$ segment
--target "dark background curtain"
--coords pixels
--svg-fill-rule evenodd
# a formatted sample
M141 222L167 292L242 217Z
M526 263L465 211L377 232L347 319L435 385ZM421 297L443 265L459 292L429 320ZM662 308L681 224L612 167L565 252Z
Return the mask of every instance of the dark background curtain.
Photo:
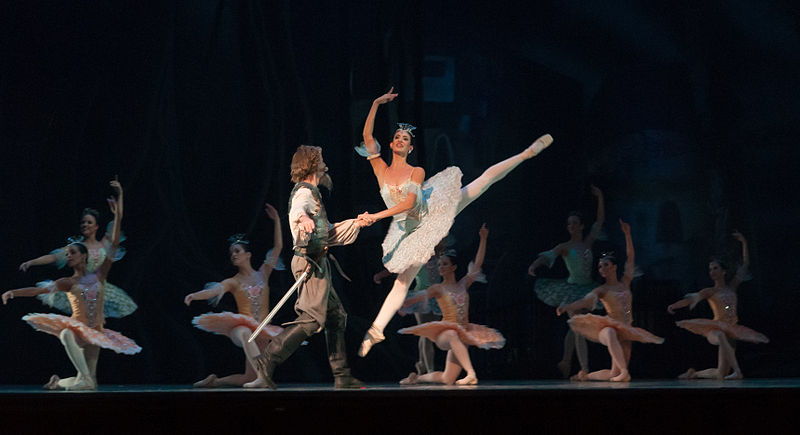
M729 232L740 230L750 239L753 279L739 288L740 322L770 336L770 345L740 345L736 350L746 375L760 377L797 376L798 329L791 320L799 305L796 177L800 49L797 9L789 2L606 2L594 5L563 1L493 5L482 2L377 2L185 1L147 2L5 2L2 6L0 86L2 159L0 198L3 291L68 274L51 266L18 272L19 264L63 245L67 236L78 233L77 223L84 206L102 210L101 227L111 218L103 199L111 194L107 181L118 175L125 188L126 257L113 266L109 280L127 291L140 308L124 319L109 319L106 326L135 339L145 350L133 357L101 352L99 383L188 383L212 373L227 374L244 369L243 354L226 339L192 328L191 318L213 309L199 301L186 308L183 296L236 273L228 261L226 237L239 231L250 235L257 263L272 245L272 228L262 209L265 202L276 205L283 219L285 247L291 244L286 221L290 157L298 144L321 145L336 188L324 197L333 222L383 208L368 164L354 154L371 101L394 85L401 97L380 109L375 134L385 146L397 121L419 125L412 163L424 166L429 177L450 164L460 166L468 183L490 165L519 151L547 131L557 139L552 148L514 171L461 214L452 229L454 245L466 262L477 247L477 230L484 221L491 229L485 270L490 282L471 287L471 320L500 329L509 340L504 350L470 352L481 379L555 378L566 323L536 298L526 266L541 252L568 238L563 225L569 210L582 210L591 224L596 208L587 186L594 182L606 192L606 236L594 249L625 251L617 218L630 221L642 276L634 282L634 323L668 339L663 345L635 345L631 368L636 377L672 377L689 367L714 366L717 350L671 323L682 318L711 315L707 307L669 317L665 305L710 284L705 270L710 253L739 254ZM348 340L354 372L365 381L397 381L414 367L417 340L393 332L414 320L399 316L387 327L387 341L362 360L354 352L389 288L371 283L380 266L380 246L388 221L364 230L355 245L334 251L353 281L334 280L349 315ZM67 376L73 371L59 341L34 331L18 318L29 312L48 312L37 300L17 298L0 312L0 384L43 383L52 372ZM277 381L329 381L323 336L316 336L279 369ZM288 272L275 272L270 282L274 303L292 282ZM592 368L609 364L604 347L589 345ZM561 262L542 276L566 277ZM216 310L236 310L228 296ZM278 320L292 319L292 309L285 308Z

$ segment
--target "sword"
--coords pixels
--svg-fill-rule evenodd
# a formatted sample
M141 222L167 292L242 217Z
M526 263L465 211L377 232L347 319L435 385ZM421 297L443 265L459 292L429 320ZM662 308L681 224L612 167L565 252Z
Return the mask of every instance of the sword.
M311 264L309 264L301 275L297 280L270 312L266 318L265 318L251 335L248 340L248 342L253 342L260 332L266 327L276 314L281 307L285 304L292 294L306 279L311 269Z

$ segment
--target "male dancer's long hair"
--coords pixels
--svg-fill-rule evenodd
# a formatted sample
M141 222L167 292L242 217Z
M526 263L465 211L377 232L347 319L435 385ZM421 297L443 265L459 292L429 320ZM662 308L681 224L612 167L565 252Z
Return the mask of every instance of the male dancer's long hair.
M295 183L302 181L317 171L322 158L322 151L321 147L305 145L300 145L297 149L292 158L290 170L291 181Z

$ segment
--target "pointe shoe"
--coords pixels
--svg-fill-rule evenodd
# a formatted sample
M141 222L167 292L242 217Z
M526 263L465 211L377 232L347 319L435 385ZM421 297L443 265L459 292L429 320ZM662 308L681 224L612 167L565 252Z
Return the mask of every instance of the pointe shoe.
M215 374L211 374L204 379L194 383L193 386L195 388L211 388L216 387L217 376Z
M627 370L624 370L618 375L610 378L609 381L614 382L627 382L631 380L631 376Z
M358 353L359 357L365 357L371 349L373 345L384 341L385 337L373 324L367 331L365 335Z
M569 378L572 381L582 382L587 380L587 373L585 370L581 370L576 374Z
M418 380L418 376L416 372L411 372L408 376L400 381L399 382L400 385L413 385L417 384Z
M95 390L97 389L97 385L95 381L89 377L80 377L75 383L64 388L69 391Z
M456 381L456 385L476 385L478 384L478 380L475 374L468 374L463 378Z
M687 380L694 379L695 377L695 371L693 368L689 368L687 371L680 375L678 377L679 380Z
M58 375L55 374L51 376L51 377L47 383L43 385L43 388L49 390L57 390L61 388L59 385L59 381L60 379Z
M739 380L743 379L743 375L742 373L738 371L734 371L734 372L724 377L724 380Z
M546 148L552 144L553 140L552 135L546 134L539 138L526 149L523 153L523 157L527 159L531 158L537 155Z

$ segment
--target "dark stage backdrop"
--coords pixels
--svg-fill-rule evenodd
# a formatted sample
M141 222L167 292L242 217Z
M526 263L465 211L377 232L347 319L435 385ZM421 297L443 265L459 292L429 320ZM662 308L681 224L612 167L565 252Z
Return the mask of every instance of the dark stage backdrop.
M580 209L591 222L596 207L587 187L594 182L607 193L605 235L594 250L624 249L617 218L630 221L642 276L633 283L635 323L667 338L663 345L635 345L631 367L634 377L673 377L690 366L701 368L715 364L716 351L702 339L674 327L674 319L710 315L708 308L669 317L665 305L710 284L705 270L710 253L738 254L729 233L739 229L750 239L753 277L740 288L740 322L770 336L769 345L740 345L736 352L748 377L797 376L798 329L791 320L798 307L797 186L795 172L800 58L797 15L787 2L706 2L581 5L561 1L489 6L483 2L388 2L186 1L140 2L5 2L2 7L0 81L2 161L0 277L3 291L68 274L51 266L18 272L19 264L63 245L67 236L78 233L79 212L86 206L102 210L102 224L111 219L103 198L111 194L107 181L118 175L125 188L126 257L114 265L109 280L129 292L140 308L125 319L108 319L107 326L132 338L144 348L136 357L101 352L99 383L190 383L211 373L226 374L245 368L243 354L226 339L191 327L192 317L214 309L199 301L186 308L183 296L236 273L228 261L227 236L241 232L249 233L258 263L272 244L271 223L262 212L265 201L276 205L284 221L284 261L290 261L286 221L290 156L299 143L321 145L336 188L325 197L330 218L337 221L383 208L368 164L353 153L371 101L394 85L401 96L380 110L375 135L386 145L397 120L419 125L412 162L424 166L429 176L449 165L461 166L467 183L489 165L518 152L544 132L557 138L553 147L509 175L458 217L451 233L454 245L466 262L477 247L477 230L484 221L491 229L485 270L490 282L471 287L471 321L499 328L509 340L504 350L470 351L481 379L555 378L566 323L536 298L526 268L538 253L568 239L563 225L569 210ZM397 381L414 367L417 340L393 332L414 322L399 316L387 328L388 339L363 360L354 353L389 287L372 283L372 275L379 270L385 222L364 230L355 245L334 251L353 281L334 280L349 315L348 345L355 374L366 381ZM57 338L34 331L19 319L25 313L49 311L35 300L18 298L0 309L0 384L42 384L51 374L70 375L73 370ZM319 334L278 370L277 381L329 381L323 337ZM270 281L273 303L290 284L289 272L275 272ZM592 368L607 366L609 357L601 345L589 345ZM566 277L561 262L541 276ZM229 296L216 310L235 310ZM287 307L278 318L284 322L294 315Z

